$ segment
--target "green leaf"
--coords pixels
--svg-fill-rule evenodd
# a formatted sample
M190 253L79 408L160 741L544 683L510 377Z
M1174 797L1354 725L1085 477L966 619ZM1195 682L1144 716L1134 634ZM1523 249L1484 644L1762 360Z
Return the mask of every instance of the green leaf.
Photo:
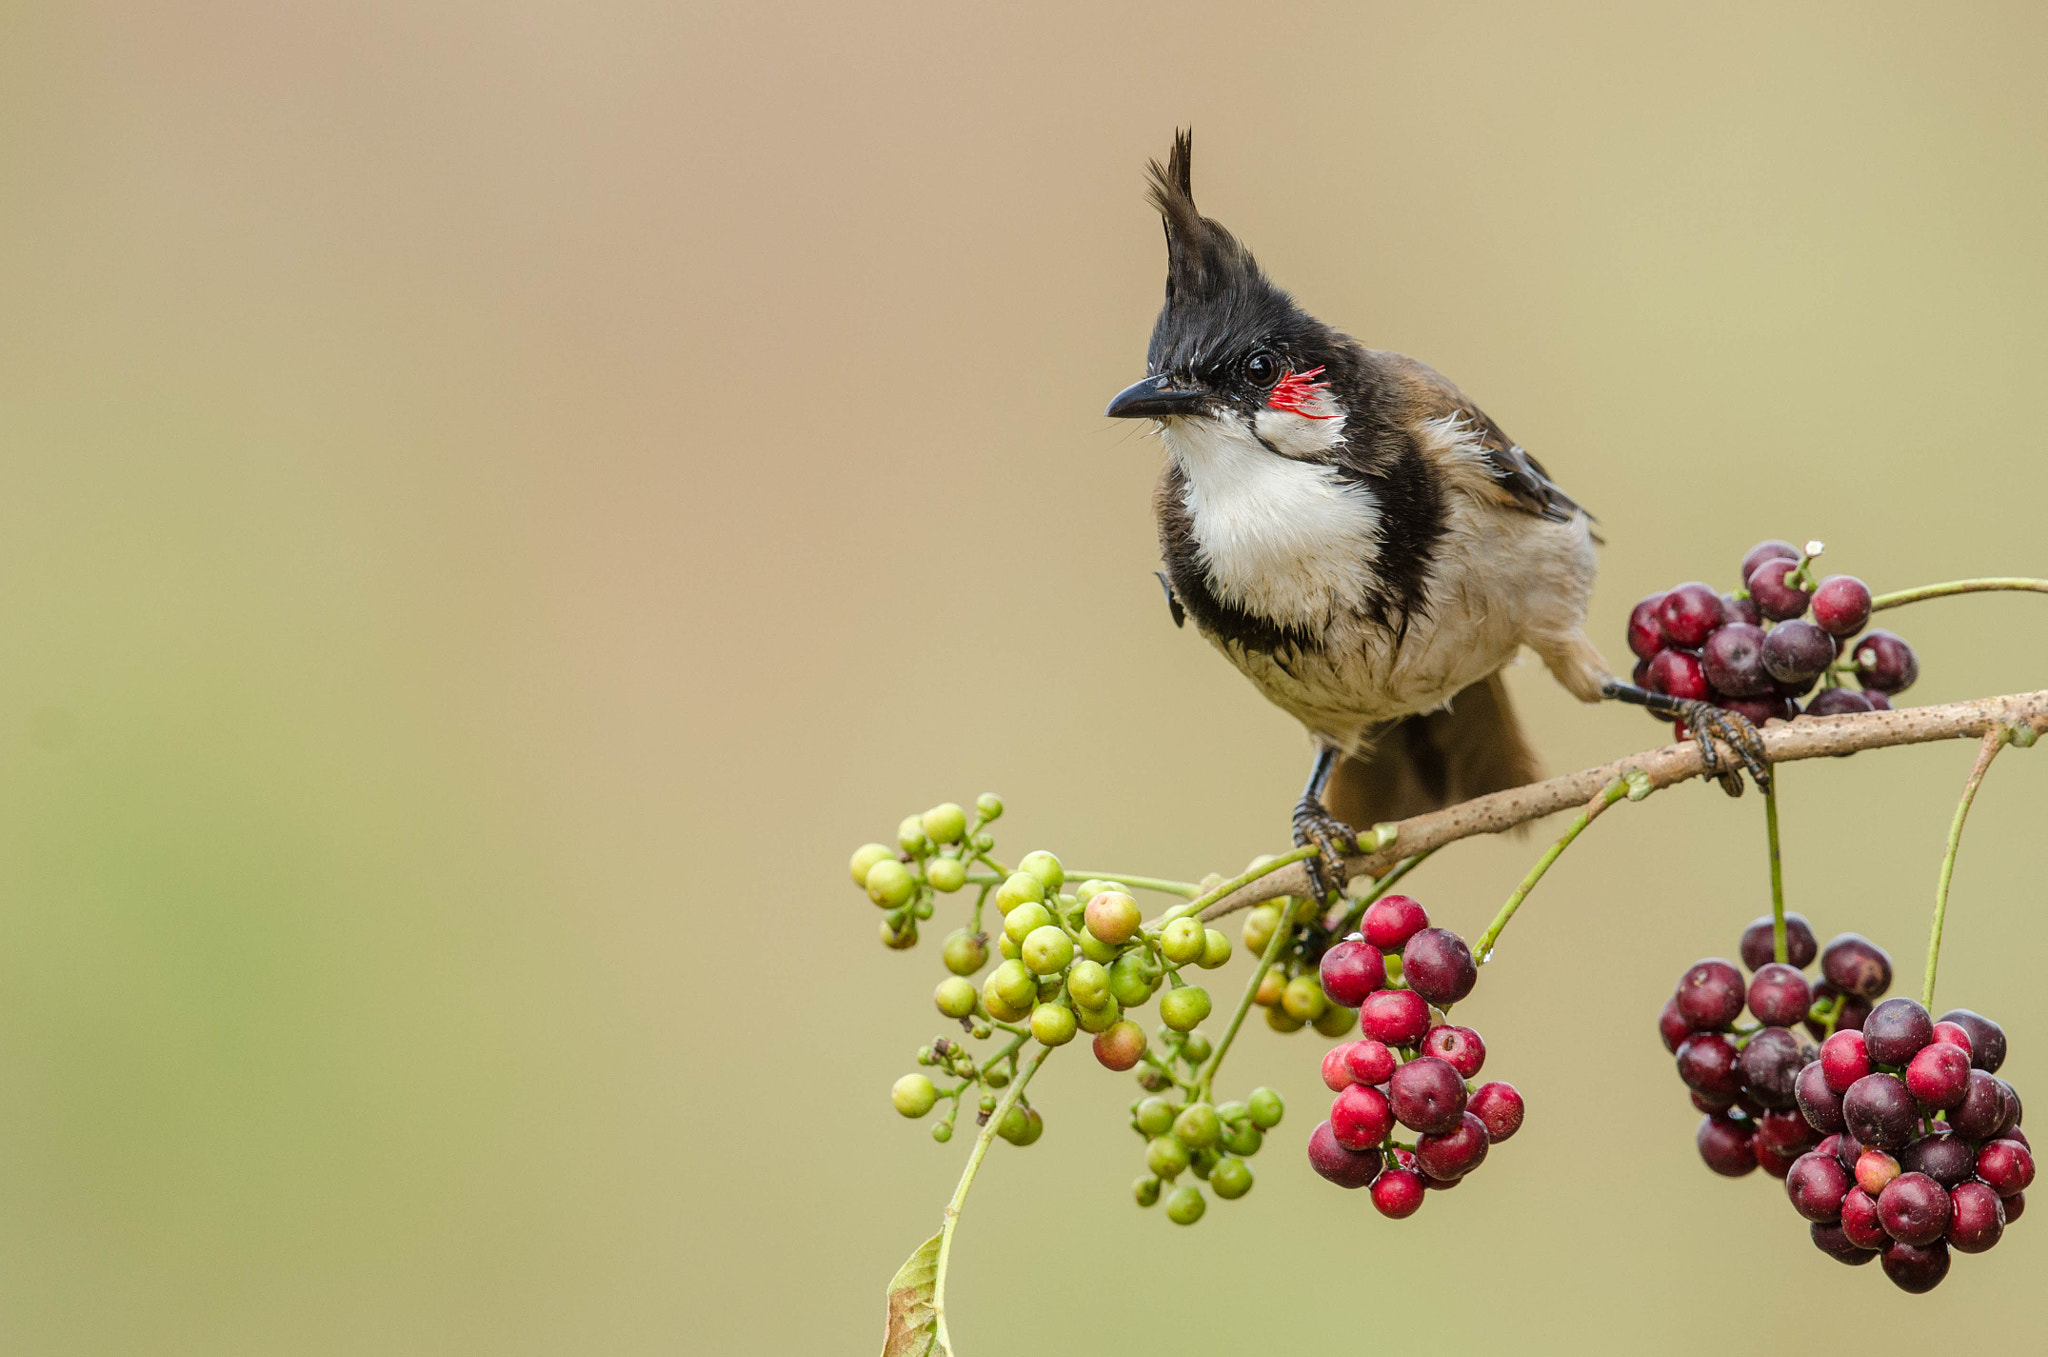
M944 1231L924 1242L904 1263L889 1285L887 1323L882 1357L952 1357L936 1302L939 1254Z

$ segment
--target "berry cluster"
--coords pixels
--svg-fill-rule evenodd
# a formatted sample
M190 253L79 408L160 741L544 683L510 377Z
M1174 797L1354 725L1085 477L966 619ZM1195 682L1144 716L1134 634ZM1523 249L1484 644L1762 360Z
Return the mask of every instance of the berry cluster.
M1759 1167L1780 1179L1821 1138L1798 1111L1797 1082L1816 1050L1800 1031L1802 1026L1816 1038L1862 1026L1872 1002L1891 985L1891 960L1883 949L1857 934L1842 934L1820 949L1805 917L1793 912L1785 917L1785 962L1775 961L1774 925L1770 915L1751 922L1740 939L1739 956L1752 975L1746 984L1737 966L1721 958L1703 959L1687 969L1659 1017L1659 1030L1697 1109L1706 1114L1696 1133L1697 1150L1710 1169L1725 1176L1739 1177ZM1803 972L1819 956L1822 980L1813 983ZM1754 1021L1739 1021L1746 1006Z
M1338 1006L1357 1009L1364 1038L1331 1048L1322 1061L1323 1081L1335 1094L1329 1118L1316 1127L1308 1142L1308 1157L1317 1174L1345 1188L1369 1186L1374 1207L1389 1218L1402 1219L1420 1209L1426 1189L1450 1190L1484 1160L1491 1145L1510 1138L1523 1122L1524 1102L1512 1085L1502 1082L1472 1085L1485 1059L1485 1044L1474 1029L1448 1024L1443 1011L1472 992L1478 969L1466 942L1449 930L1429 927L1424 907L1406 896L1390 895L1374 902L1364 911L1362 930L1327 948L1320 960L1320 990ZM1418 1134L1412 1143L1395 1140L1396 1124Z
M1261 1086L1245 1100L1213 1105L1201 1097L1183 1104L1155 1093L1132 1105L1132 1127L1147 1139L1146 1173L1134 1183L1134 1198L1141 1207L1156 1205L1166 1184L1186 1172L1207 1183L1219 1198L1233 1201L1251 1191L1254 1177L1246 1160L1261 1148L1264 1132L1278 1125L1285 1109L1280 1093ZM1193 1182L1181 1182L1166 1195L1166 1214L1174 1223L1188 1225L1200 1219L1206 1210L1205 1196ZM1190 1071L1210 1054L1207 1039L1191 1033L1183 1045Z
M1335 1000L1322 983L1320 961L1331 935L1311 913L1309 922L1296 927L1281 953L1261 977L1252 1002L1264 1009L1270 1029L1287 1034L1309 1027L1327 1037L1342 1037L1356 1029L1358 1009ZM1244 947L1254 957L1263 956L1285 917L1299 917L1308 908L1302 901L1287 897L1252 908L1243 924L1241 936Z
M1628 643L1638 659L1633 678L1638 687L1674 698L1704 700L1762 725L1766 720L1890 709L1890 697L1908 688L1919 675L1913 648L1891 632L1876 629L1855 639L1870 619L1872 595L1857 577L1835 574L1815 583L1809 569L1822 544L1809 541L1805 552L1774 539L1754 546L1742 560L1743 587L1724 595L1705 583L1686 583L1638 602L1628 620ZM1855 674L1861 691L1840 686L1843 672ZM1823 690L1800 705L1819 682Z
M2005 1226L2019 1217L2035 1167L2020 1123L2021 1102L2009 1083L1994 1076L2007 1050L1999 1024L1968 1010L1952 1010L1936 1022L1918 1001L1900 996L1878 1003L1860 1029L1836 1031L1796 1077L1797 1106L1806 1123L1827 1138L1792 1163L1785 1179L1787 1194L1821 1251L1852 1266L1878 1258L1887 1277L1905 1292L1923 1293L1937 1286L1949 1271L1951 1250L1979 1254L1998 1244Z

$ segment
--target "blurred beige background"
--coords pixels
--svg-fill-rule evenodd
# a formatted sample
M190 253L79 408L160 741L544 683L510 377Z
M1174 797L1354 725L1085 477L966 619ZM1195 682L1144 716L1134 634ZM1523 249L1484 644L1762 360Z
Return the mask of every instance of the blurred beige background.
M1594 626L1610 657L1641 593L1702 574L1723 584L1757 537L1815 535L1879 589L1981 572L2048 573L2041 531L2048 23L2035 6L1675 7L644 5L220 4L13 6L0 13L0 640L0 1334L16 1353L871 1353L885 1280L934 1223L963 1156L888 1110L886 1088L935 1027L936 948L885 954L844 859L907 812L993 787L1010 799L1002 845L1191 876L1283 845L1305 742L1161 605L1147 502L1158 446L1098 412L1141 368L1163 264L1139 169L1181 123L1197 129L1197 196L1321 316L1448 371L1602 517L1609 537ZM1849 1308L1904 1349L1972 1333L2040 1351L2048 1223L2029 1223L1919 1301L1820 1258L1768 1180L1715 1181L1694 1158L1691 1113L1651 1028L1675 974L1766 906L1760 805L1699 787L1615 812L1531 898L1470 1011L1533 1116L1472 1185L1397 1227L1306 1172L1320 1046L1254 1029L1225 1077L1293 1096L1251 1196L1186 1231L1130 1206L1129 1084L1075 1058L1048 1069L1039 1146L993 1153L960 1236L953 1333L967 1357L1078 1345L1121 1353L1305 1350L1353 1341L1574 1353L1792 1351ZM1942 837L1970 752L1951 745L1793 768L1786 776L1789 891L1822 931L1868 931L1916 973ZM2048 755L2014 753L1993 772L1964 845L1940 996L2005 1020L2023 1093L2047 1073L2039 840ZM2048 602L2013 596L1930 603L1894 619L1922 650L1921 702L2048 685ZM1639 714L1576 708L1531 665L1512 681L1556 770L1653 743ZM1442 920L1479 929L1536 849L1488 840L1446 852L1414 887Z

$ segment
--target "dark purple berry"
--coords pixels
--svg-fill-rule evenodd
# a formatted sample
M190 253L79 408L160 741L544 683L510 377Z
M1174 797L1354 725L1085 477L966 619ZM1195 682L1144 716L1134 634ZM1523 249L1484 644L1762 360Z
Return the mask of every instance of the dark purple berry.
M1745 623L1731 623L1714 630L1701 648L1700 659L1707 682L1717 693L1736 698L1757 697L1771 692L1773 680L1764 668L1763 656L1766 634L1760 627Z
M1688 1089L1688 1098L1696 1110L1705 1113L1725 1111L1734 1106L1735 1099L1726 1096L1707 1094L1695 1089Z
M1817 1248L1837 1261L1850 1266L1859 1266L1871 1262L1879 1256L1876 1252L1862 1248L1851 1241L1840 1224L1813 1223L1809 1227L1810 1237Z
M1773 679L1790 685L1816 679L1834 661L1834 641L1813 623L1802 621L1787 621L1773 628L1766 637L1761 649L1761 661Z
M1962 1102L1948 1111L1947 1121L1956 1133L1972 1140L1985 1140L1994 1137L2003 1127L2007 1107L1999 1082L1991 1075L1981 1070L1973 1070L1969 1073L1967 1090Z
M1790 720L1796 713L1796 709L1788 702L1774 695L1761 698L1742 698L1724 697L1717 694L1714 700L1718 706L1741 715L1753 725L1760 727L1772 720Z
M2004 1199L2004 1204L2006 1215L2006 1222L2008 1226L2018 1220L2024 1209L2025 1203L2024 1193L2020 1193Z
M1795 1107L1795 1084L1800 1071L1809 1061L1812 1053L1786 1028L1774 1026L1765 1028L1753 1034L1738 1056L1738 1070L1747 1094L1762 1106L1776 1110Z
M1981 1182L1963 1182L1951 1190L1951 1220L1946 1238L1952 1248L1965 1253L1979 1253L1987 1251L1999 1241L2007 1220L2005 1203L1991 1187Z
M1951 1188L1971 1176L1976 1171L1976 1156L1968 1142L1946 1132L1938 1132L1915 1139L1901 1154L1899 1160L1903 1170L1925 1174L1946 1188Z
M1821 1061L1814 1060L1801 1069L1795 1082L1795 1097L1800 1114L1816 1131L1838 1133L1845 1129L1841 1095L1830 1088Z
M1896 1152L1902 1149L1914 1138L1919 1113L1910 1094L1898 1077L1874 1072L1857 1081L1843 1096L1843 1115L1849 1131L1864 1145Z
M1698 1033L1683 1042L1677 1053L1677 1069L1682 1080L1687 1086L1712 1097L1733 1099L1741 1093L1741 1080L1737 1070L1737 1052L1730 1038L1717 1033Z
M1691 1028L1678 1008L1675 996L1667 1002L1659 1016L1659 1033L1667 1051L1674 1052L1690 1033Z
M1751 981L1747 993L1748 1008L1759 1022L1775 1027L1790 1027L1805 1019L1811 1003L1811 987L1804 975L1792 965L1772 962L1759 967Z
M1730 963L1717 957L1695 963L1681 978L1675 996L1679 1011L1694 1031L1718 1030L1733 1023L1742 1010L1746 995L1741 973Z
M1935 1288L1946 1277L1950 1263L1950 1254L1945 1242L1938 1240L1923 1247L1914 1246L1894 1241L1879 1256L1884 1273L1897 1287L1911 1294L1923 1294Z
M1816 1144L1819 1138L1796 1112L1765 1112L1756 1119L1756 1133L1752 1142L1752 1149L1760 1167L1773 1176L1782 1179L1800 1156Z
M1891 695L1904 691L1918 678L1917 657L1909 644L1893 633L1883 630L1874 630L1857 640L1852 653L1859 681L1864 688Z
M1512 1137L1522 1125L1525 1114L1524 1100L1513 1085L1498 1080L1482 1085L1469 1096L1466 1112L1478 1117L1485 1128L1490 1143L1500 1143Z
M1873 1001L1887 990L1892 980L1892 965L1888 952L1860 935L1846 932L1831 940L1823 950L1820 959L1821 970L1826 980L1843 993Z
M1696 1145L1703 1160L1715 1173L1730 1177L1740 1177L1754 1170L1758 1164L1752 1149L1753 1126L1745 1121L1737 1121L1718 1114L1711 1114L1702 1119L1696 1134Z
M1666 639L1657 613L1666 596L1660 592L1645 598L1636 605L1630 615L1627 627L1628 644L1632 652L1641 660L1648 660L1665 648Z
M1724 617L1720 595L1704 583L1692 582L1678 586L1666 594L1658 607L1657 614L1662 630L1670 645L1687 648L1696 648L1703 644L1714 629L1723 623Z
M1802 554L1794 544L1778 539L1770 539L1758 543L1746 553L1741 563L1740 575L1745 581L1756 567L1767 560L1780 559L1796 562Z
M1837 687L1824 690L1805 705L1803 715L1821 717L1862 713L1873 709L1868 695L1849 688Z
M1321 960L1319 974L1324 993L1331 1002L1350 1008L1360 1008L1368 994L1382 987L1387 981L1384 960L1380 951L1357 934L1326 949Z
M1870 616L1872 597L1868 588L1859 578L1847 575L1834 575L1822 581L1813 594L1811 607L1814 621L1827 632L1838 637L1852 636L1866 624Z
M1875 1005L1865 1022L1862 1031L1870 1058L1879 1065L1904 1065L1932 1040L1932 1019L1918 1001L1907 997L1894 997Z
M1429 928L1416 933L1407 942L1403 956L1403 977L1408 987L1439 1007L1447 1007L1468 996L1477 981L1477 968L1468 946L1457 934L1442 928Z
M1969 1034L1972 1067L1994 1075L2005 1059L2007 1045L2004 1032L1996 1022L1967 1009L1953 1009L1942 1015L1940 1022L1956 1024Z
M1763 915L1747 926L1742 934L1739 950L1744 966L1754 973L1774 960L1773 916ZM1803 915L1788 911L1786 918L1787 965L1802 969L1812 964L1818 952L1818 944L1810 925Z
M1704 700L1710 691L1701 662L1695 655L1679 650L1665 650L1650 661L1646 685L1651 691L1686 700Z
M1445 1134L1456 1129L1465 1110L1468 1095L1463 1080L1448 1062L1432 1056L1421 1056L1400 1066L1389 1081L1388 1091L1395 1116L1403 1125L1426 1134Z
M1463 1113L1456 1129L1446 1134L1426 1134L1419 1138L1415 1151L1419 1166L1428 1178L1440 1181L1458 1179L1484 1161L1489 1145L1488 1134L1480 1118L1468 1111Z
M1831 1223L1840 1220L1842 1200L1852 1186L1849 1176L1833 1157L1809 1151L1794 1162L1784 1179L1787 1194L1797 1212L1810 1222Z
M1893 705L1887 695L1874 689L1864 691L1862 695L1867 701L1872 711L1888 711L1893 709Z
M1899 1242L1919 1246L1928 1245L1941 1238L1948 1228L1952 1210L1948 1191L1926 1174L1901 1173L1883 1188L1877 1199L1879 1218L1887 1234Z
M1308 1141L1308 1157L1313 1168L1322 1177L1344 1188L1356 1188L1369 1184L1380 1171L1383 1161L1382 1152L1377 1148L1360 1151L1347 1150L1335 1139L1330 1122L1326 1120L1316 1127Z
M1775 622L1781 622L1799 618L1805 613L1811 596L1809 591L1797 587L1788 580L1798 564L1795 559L1773 558L1758 564L1746 577L1747 590L1762 616Z

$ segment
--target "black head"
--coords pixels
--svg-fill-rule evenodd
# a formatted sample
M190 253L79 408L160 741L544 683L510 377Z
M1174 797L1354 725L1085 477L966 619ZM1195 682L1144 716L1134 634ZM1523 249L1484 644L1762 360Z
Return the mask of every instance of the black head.
M1165 301L1155 323L1148 354L1148 378L1121 393L1106 412L1111 416L1161 418L1231 406L1250 412L1269 404L1282 381L1326 366L1338 353L1334 335L1264 276L1250 252L1222 225L1199 214L1191 193L1191 133L1178 132L1167 164L1149 162L1150 200L1162 216L1169 251ZM1291 390L1282 388L1281 401L1291 399Z

